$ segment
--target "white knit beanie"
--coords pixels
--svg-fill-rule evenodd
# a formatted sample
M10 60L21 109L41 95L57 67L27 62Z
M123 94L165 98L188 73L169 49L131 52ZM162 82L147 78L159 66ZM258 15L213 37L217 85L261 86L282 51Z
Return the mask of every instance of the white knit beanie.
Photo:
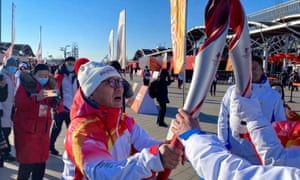
M101 83L103 81L110 77L116 76L121 78L120 74L116 71L114 67L91 61L87 63L82 65L81 64L78 74L78 80L81 88L83 92L86 97L89 97Z

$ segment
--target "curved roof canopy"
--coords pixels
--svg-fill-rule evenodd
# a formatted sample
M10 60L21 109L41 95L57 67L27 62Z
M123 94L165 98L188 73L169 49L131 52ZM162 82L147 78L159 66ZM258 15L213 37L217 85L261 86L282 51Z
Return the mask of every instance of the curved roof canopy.
M284 3L282 3L277 6L271 7L248 16L248 24L250 32L251 47L255 51L261 51L267 47L270 54L280 52L284 52L287 46L288 53L297 51L300 46L300 0L295 0ZM193 55L197 54L197 50L204 41L206 37L205 28L204 26L196 26L187 31L186 40L186 55ZM142 50L138 50L134 56L134 60L137 60L140 56L153 53L153 50L143 50L143 52L138 52ZM229 28L228 37L228 43L234 34L234 32ZM277 18L274 17L277 15Z
M26 56L31 57L29 56L35 57L35 56L31 48L28 44L15 44L13 48L13 52L12 54L16 56ZM0 53L4 54L3 53L7 50L5 49L8 49L11 43L1 42L0 45Z

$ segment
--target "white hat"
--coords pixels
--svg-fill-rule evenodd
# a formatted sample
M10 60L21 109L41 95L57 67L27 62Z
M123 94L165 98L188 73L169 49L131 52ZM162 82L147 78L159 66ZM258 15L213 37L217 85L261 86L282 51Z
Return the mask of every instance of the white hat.
M78 74L78 80L80 85L83 92L86 97L89 97L101 83L104 80L110 77L115 76L119 77L121 78L120 74L116 71L114 67L91 61L87 63L82 65L81 64Z

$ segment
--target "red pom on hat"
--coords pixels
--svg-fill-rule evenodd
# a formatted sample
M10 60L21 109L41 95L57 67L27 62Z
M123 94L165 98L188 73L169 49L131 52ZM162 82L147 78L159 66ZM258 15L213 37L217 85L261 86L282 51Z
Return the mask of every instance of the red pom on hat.
M76 75L78 75L78 73L80 66L90 61L89 59L83 57L78 59L77 59L74 66L74 70Z

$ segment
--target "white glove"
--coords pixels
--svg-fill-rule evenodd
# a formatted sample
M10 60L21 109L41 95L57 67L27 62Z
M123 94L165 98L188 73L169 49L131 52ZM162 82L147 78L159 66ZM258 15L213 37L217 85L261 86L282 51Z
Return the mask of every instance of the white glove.
M230 124L233 124L234 128L240 129L241 131L241 124L247 124L247 127L249 131L253 128L257 128L265 125L267 124L263 121L266 121L263 115L259 101L257 97L252 93L252 94L250 98L243 97L237 93L233 92L231 95L230 104Z

